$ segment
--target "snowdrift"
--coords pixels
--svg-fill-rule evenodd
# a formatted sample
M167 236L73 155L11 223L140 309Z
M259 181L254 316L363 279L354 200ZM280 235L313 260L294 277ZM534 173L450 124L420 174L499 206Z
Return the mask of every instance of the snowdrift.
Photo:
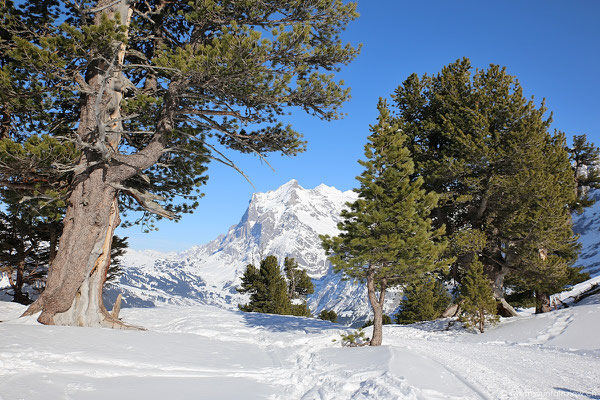
M180 399L531 399L600 399L600 296L591 296L575 306L542 315L508 319L482 335L455 328L445 330L449 322L444 320L405 326L384 326L384 345L379 348L344 348L339 343L340 333L346 331L342 326L314 319L238 312L206 305L186 306L167 306L145 309L124 309L121 316L128 322L146 327L148 331L117 331L102 329L39 326L34 317L17 319L24 307L0 301L0 358L0 399L161 399L176 397Z

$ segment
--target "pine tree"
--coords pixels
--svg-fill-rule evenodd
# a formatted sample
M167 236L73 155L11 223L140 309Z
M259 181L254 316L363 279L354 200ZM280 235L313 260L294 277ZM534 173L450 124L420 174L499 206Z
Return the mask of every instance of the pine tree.
M299 303L297 302L292 302L291 305L289 314L295 316L307 317L311 317L312 315L309 308L306 302L306 301L300 301Z
M265 298L263 303L258 305L261 312L286 315L291 313L291 303L287 291L287 285L285 280L281 273L281 270L276 257L272 256L268 256L261 264L261 267L259 271L261 279L265 286Z
M304 269L299 268L297 261L294 258L286 257L284 263L284 269L288 283L288 296L292 299L294 299L314 293L314 285Z
M488 279L484 273L483 268L483 264L477 260L473 260L470 264L469 268L461 283L460 290L461 305L462 311L461 319L466 322L467 327L475 327L483 334L486 322L491 323L496 323L498 318L496 314L497 309L495 300Z
M337 323L337 313L333 310L327 310L323 309L319 314L318 318L322 320L329 321L333 323Z
M446 244L439 241L444 231L443 226L435 230L431 227L430 213L437 203L438 195L422 190L423 178L415 176L410 152L405 146L406 136L391 120L385 101L380 101L378 123L371 127L371 134L365 147L365 161L358 161L365 169L357 179L361 185L356 190L359 199L348 205L349 209L342 212L342 221L337 225L341 232L337 237L322 236L323 244L336 271L342 271L345 276L360 280L366 280L369 301L374 313L374 329L370 345L375 346L381 345L383 308L387 288L409 282L422 276L426 273L444 266L441 256Z
M448 292L440 280L429 276L428 278L409 286L403 293L405 298L401 303L401 308L396 317L397 324L411 324L416 322L432 320L439 318L449 305L451 298Z
M241 280L241 285L236 291L250 294L250 302L245 305L239 305L240 310L248 312L256 312L310 317L311 315L305 301L298 302L300 296L304 293L309 294L313 292L312 283L309 278L310 287L304 282L295 287L295 291L290 291L291 282L286 282L286 278L283 274L275 256L268 256L262 260L258 269L252 264L248 265ZM299 269L297 264L293 258L285 258L285 271L299 278L306 275L305 271Z
M358 49L343 43L340 34L357 15L356 4L337 1L268 0L259 2L208 0L188 1L39 0L0 1L0 183L4 186L21 187L27 196L65 201L66 207L63 230L44 293L26 312L30 315L40 312L40 323L128 328L109 314L99 300L110 263L110 248L115 228L132 212L140 212L144 225L151 228L157 218L177 219L197 208L209 160L216 160L239 170L227 153L242 152L264 157L274 151L293 156L306 148L299 132L279 121L292 107L326 120L339 118L339 108L350 92L331 75L358 55ZM25 145L32 140L62 148L75 157L28 157L38 150Z
M286 282L282 275L276 256L268 256L261 261L259 270L252 265L248 265L242 279L241 288L237 288L239 293L250 293L250 303L240 306L241 311L280 314L290 314L291 308L291 303L287 293L287 287Z
M474 241L469 251L460 250L451 269L452 277L457 281L469 269L471 260L477 255L491 281L500 309L505 316L517 314L504 299L505 278L523 279L530 286L536 281L550 290L555 274L562 275L575 260L578 249L570 222L568 205L575 203L575 179L568 157L564 135L559 132L549 133L550 120L543 103L539 106L523 96L523 89L515 77L508 75L505 68L495 65L474 72L468 59L462 59L445 67L436 75L419 77L413 74L395 91L394 98L397 109L396 122L408 137L407 144L415 161L416 173L424 178L424 189L439 193L441 198L433 214L435 226L445 226L447 237L454 240L467 232ZM550 255L562 261L544 264L540 270L540 254ZM554 273L544 274L549 268Z
M245 294L246 293L250 294L250 303L243 305L239 305L240 310L247 312L252 312L254 307L252 303L256 303L259 299L259 292L264 290L263 286L261 285L259 271L254 265L248 264L241 279L241 286L237 288L237 292Z

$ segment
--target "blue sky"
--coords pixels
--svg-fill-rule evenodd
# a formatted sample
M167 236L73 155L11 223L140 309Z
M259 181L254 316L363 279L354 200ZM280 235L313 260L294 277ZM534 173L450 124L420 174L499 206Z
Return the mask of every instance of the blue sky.
M546 97L546 106L553 112L553 128L565 131L569 135L587 133L590 139L600 145L600 1L529 0L477 1L444 0L430 1L358 0L358 9L361 16L350 25L344 36L348 42L363 44L361 55L338 75L352 88L352 99L342 107L347 116L342 120L327 122L298 113L289 118L295 128L303 133L308 143L308 151L293 158L273 155L268 159L275 171L253 156L234 156L235 160L252 180L255 189L240 175L231 169L214 163L209 166L209 182L203 189L205 195L194 214L184 216L180 222L163 221L157 231L145 235L138 226L117 232L130 238L130 246L135 249L154 249L164 251L179 251L211 240L239 221L247 206L252 192L273 190L294 177L304 187L311 188L323 183L347 191L355 186L355 176L362 172L356 161L361 157L370 124L375 123L377 98L386 97L411 73L437 73L444 65L467 56L475 67L484 68L492 63L506 66L510 74L518 77L527 96L535 96L537 102Z

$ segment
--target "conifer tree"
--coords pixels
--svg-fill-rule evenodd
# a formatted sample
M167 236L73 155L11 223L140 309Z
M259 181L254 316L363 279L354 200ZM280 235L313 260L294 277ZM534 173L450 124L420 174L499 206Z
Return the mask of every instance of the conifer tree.
M492 323L496 323L498 319L496 312L497 310L496 303L488 279L484 273L483 268L483 264L477 260L473 260L470 264L469 268L461 283L460 290L462 313L461 319L466 322L467 327L475 327L483 334L486 322Z
M337 313L333 310L327 310L323 309L319 314L318 318L322 320L331 321L329 322L337 323Z
M331 74L357 56L358 49L343 43L340 35L350 21L357 17L356 5L335 0L306 2L302 0L232 1L210 0L187 1L65 0L0 1L0 138L0 184L28 190L28 195L65 201L66 211L58 252L49 270L46 290L26 313L30 315L40 312L40 323L128 328L102 306L102 288L110 262L110 249L114 230L128 212L141 212L144 223L151 228L154 218L176 219L197 207L209 160L216 160L239 170L227 153L235 151L264 157L274 151L294 156L306 146L299 133L279 120L293 107L328 121L339 117L339 108L350 92ZM67 150L76 157L45 158L33 166L35 149L24 145L33 138ZM52 174L54 187L44 182L45 174Z
M241 288L237 289L241 293L250 293L250 303L239 307L242 311L268 313L277 314L289 314L291 310L291 303L287 293L287 287L286 282L282 275L276 256L268 256L261 261L259 269L249 264L242 278Z
M8 275L14 301L23 304L30 304L32 300L27 292L23 291L25 286L43 288L43 282L46 275L48 251L43 222L34 218L26 211L22 212L20 207L13 205L5 212L0 212L0 271Z
M248 264L241 279L241 286L236 289L239 293L247 294L246 293L250 294L250 303L243 305L239 305L240 310L248 312L253 312L253 305L250 305L254 302L258 302L260 297L262 296L262 291L264 291L264 287L261 283L260 279L259 270L252 264ZM259 295L259 291L261 291L261 295Z
M289 288L291 283L287 282L285 277L282 273L281 269L275 256L268 256L262 260L258 269L251 264L247 266L243 276L240 288L236 289L239 293L250 293L250 302L245 305L239 305L240 310L248 312L257 312L288 315L303 316L307 317L311 315L305 301L297 302L299 297L304 294L309 294L313 292L312 283L309 278L310 287L304 282L297 286L295 291L291 292ZM299 269L297 264L293 258L285 258L285 264L286 272L291 269L294 269L295 276L299 278L306 274L305 271Z
M284 269L288 283L288 296L292 299L294 299L314 293L314 285L304 269L299 268L297 261L294 258L286 257L284 263Z
M370 345L379 346L382 342L382 329L383 307L387 288L412 281L433 270L443 267L445 262L440 258L446 244L440 241L444 231L443 227L434 230L431 226L430 213L437 203L438 195L422 190L423 178L415 176L410 151L405 147L406 136L391 119L385 102L380 100L378 123L371 127L371 134L365 147L365 160L358 161L365 169L357 179L361 186L354 191L359 194L356 201L348 204L349 209L342 212L342 221L337 225L341 232L337 237L322 236L323 244L336 271L342 271L345 276L367 282L368 298L374 314L374 328Z
M428 278L411 285L404 291L403 295L405 296L400 305L401 309L396 316L396 322L399 324L411 324L416 322L432 320L439 318L449 305L451 298L441 281L433 277Z
M452 278L460 280L463 273L469 270L471 261L477 255L492 283L495 297L499 302L499 308L505 316L517 314L504 299L505 278L509 275L532 284L534 278L543 281L542 285L551 286L555 274L562 274L575 260L578 249L570 223L569 206L575 203L575 178L567 155L564 134L548 132L551 120L546 114L544 103L539 106L523 95L523 89L515 77L508 75L505 68L495 65L473 72L469 59L462 59L445 67L437 75L411 76L395 91L394 98L397 109L396 121L408 137L407 145L414 156L416 173L424 178L424 188L439 193L441 197L433 215L436 226L445 225L448 238L457 238L466 231L475 242L468 251L461 250L452 267ZM544 265L545 270L552 268L553 274L535 273L541 254L552 255L562 261Z

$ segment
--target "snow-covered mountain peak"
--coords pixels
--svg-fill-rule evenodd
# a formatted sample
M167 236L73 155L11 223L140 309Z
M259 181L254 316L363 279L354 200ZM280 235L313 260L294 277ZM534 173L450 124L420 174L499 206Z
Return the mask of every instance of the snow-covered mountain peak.
M138 298L142 297L144 301L171 301L180 302L191 297L209 304L234 307L239 300L239 294L235 291L248 264L258 264L266 255L274 255L282 262L285 257L293 257L312 278L317 280L317 292L308 300L313 309L335 308L339 311L358 308L347 303L356 301L355 291L361 289L347 282L339 283L340 276L333 273L318 236L323 234L338 235L337 223L341 220L340 215L347 203L355 200L357 196L353 191L341 191L333 187L322 184L312 189L306 189L293 179L275 190L253 194L248 207L238 224L231 226L227 232L209 243L193 247L178 254L163 254L152 251L130 251L124 258L123 264L129 267L120 282L121 290L124 286ZM144 298L143 293L156 292ZM173 298L174 290L180 298ZM365 310L358 310L358 314L364 314ZM142 290L132 289L142 286Z
M269 247L267 242L271 241L277 235L290 231L293 225L297 227L302 226L304 231L310 231L317 234L336 234L339 215L346 202L353 201L357 196L351 191L343 192L335 188L322 184L313 189L305 189L294 179L275 190L262 193L254 193L247 211L237 227L245 226L255 236L260 236L260 246ZM262 237L266 233L268 237Z

